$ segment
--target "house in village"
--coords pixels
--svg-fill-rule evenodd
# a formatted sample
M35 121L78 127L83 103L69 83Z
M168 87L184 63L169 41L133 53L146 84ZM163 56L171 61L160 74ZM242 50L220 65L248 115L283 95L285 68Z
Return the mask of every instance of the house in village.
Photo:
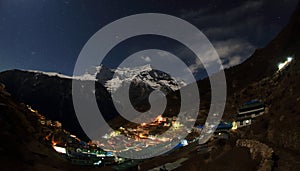
M241 127L246 126L251 124L256 117L263 115L263 114L265 110L265 104L260 101L256 99L252 100L251 100L245 103L239 108L237 116L236 123L237 127Z

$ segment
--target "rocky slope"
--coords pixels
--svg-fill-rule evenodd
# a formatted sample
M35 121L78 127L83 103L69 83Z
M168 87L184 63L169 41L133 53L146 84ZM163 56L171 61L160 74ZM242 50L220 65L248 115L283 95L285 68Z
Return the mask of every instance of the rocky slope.
M3 84L0 84L0 142L0 156L1 170L54 170L69 170L73 167L68 166L67 162L61 158L50 148L45 146L38 141L37 138L39 127L37 120L35 120L31 111L26 108L26 106L18 103L5 91Z
M234 121L238 108L245 102L254 99L260 99L267 105L268 109L264 115L256 120L252 125L239 129L236 133L232 135L232 139L246 139L257 144L264 144L273 151L272 159L268 158L265 165L260 158L264 158L262 154L258 154L259 163L252 168L248 164L244 166L230 165L236 161L249 161L250 157L242 154L238 151L246 147L235 146L232 144L229 151L224 153L222 160L217 159L205 165L189 166L195 170L201 168L216 170L224 170L228 169L233 170L243 170L251 168L250 170L278 170L282 171L291 170L300 170L300 129L299 125L300 117L300 81L300 47L300 5L299 5L285 28L265 47L257 50L254 54L241 64L225 70L228 91L228 95L223 119ZM210 91L208 78L197 82L200 88L202 102L210 101ZM281 72L278 72L278 63L285 61L288 56L292 56L293 60L288 67L284 68ZM250 142L244 146L251 146L252 150L248 152L259 151L260 146L252 146ZM204 104L205 114L210 104ZM228 161L224 156L228 156L232 157L232 161ZM189 164L194 165L192 159Z
M285 28L265 47L261 49L257 49L254 54L241 64L225 71L226 73L229 89L228 89L230 94L238 89L240 89L254 82L260 81L264 78L269 76L276 72L278 63L284 61L287 56L295 56L296 59L299 59L300 49L299 50L300 44L300 30L299 32L300 24L300 6L298 5L289 22Z
M238 131L238 136L243 138L257 140L267 145L274 150L274 159L275 164L273 170L300 170L299 156L300 152L300 129L299 125L300 117L300 89L299 91L300 83L300 48L300 6L298 5L297 9L294 13L288 25L283 30L269 45L264 48L259 50L250 58L244 63L226 71L227 77L229 81L229 95L227 109L225 113L225 118L234 118L234 115L232 115L243 102L256 98L261 99L268 106L268 110L263 117L259 119L253 124ZM286 56L293 56L293 60L289 66L278 72L277 64L286 60Z
M54 75L49 75L41 73L33 72L28 72L17 70L12 70L1 73L0 80L6 84L7 89L16 99L29 105L41 112L47 117L52 120L56 120L61 121L67 130L74 133L83 138L87 138L86 137L79 124L76 117L73 106L72 97L72 80L69 78L65 78L60 76ZM96 94L98 101L107 107L100 108L103 112L104 116L108 120L116 116L110 97L105 87L100 84L96 84L97 90ZM86 82L89 80L82 80L82 83ZM83 97L86 92L82 91Z
M300 117L300 109L299 105L300 99L299 81L300 77L299 70L300 72L300 64L297 59L289 65L285 70L275 73L271 76L265 78L260 81L251 84L247 86L240 91L234 94L230 99L234 107L240 105L240 100L244 101L258 97L263 100L268 107L268 111L253 124L238 131L238 137L257 140L268 145L269 146L274 149L276 165L274 167L275 170L299 170L300 168L299 160L300 148L300 129L299 125ZM232 115L227 117L233 117Z

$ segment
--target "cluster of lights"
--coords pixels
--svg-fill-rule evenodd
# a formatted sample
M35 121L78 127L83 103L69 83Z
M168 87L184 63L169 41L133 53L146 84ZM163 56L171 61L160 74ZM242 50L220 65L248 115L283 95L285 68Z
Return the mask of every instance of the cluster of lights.
M99 165L103 162L100 160L99 161L94 163L94 165Z
M39 112L31 108L31 106L27 105L27 107L30 111L34 113L38 113Z
M148 123L142 123L135 128L125 128L121 127L117 130L115 130L109 133L105 134L102 138L109 140L107 141L108 145L114 144L118 141L118 136L122 133L124 132L126 137L127 135L130 137L135 139L135 141L133 142L128 141L128 143L124 141L122 144L118 143L121 146L125 146L124 152L130 149L137 151L143 150L142 149L142 148L150 146L156 145L160 142L168 142L172 140L168 135L161 136L156 134L152 135L148 132L152 132L149 130L155 129L159 125L166 127L172 125L172 129L181 131L180 130L180 128L184 126L178 121L173 121L174 117L172 118L172 122L168 122L168 118L161 116L163 115L158 115L157 117L152 120L152 122ZM99 142L95 142L99 148L100 147L104 148L105 144ZM187 145L187 141L186 140L181 142L182 147ZM119 152L119 150L106 149L102 149L108 151ZM145 141L145 139L151 140L149 141Z
M290 64L293 59L292 57L287 57L286 61L282 62L284 63L279 63L278 66L278 71L282 70L284 68Z

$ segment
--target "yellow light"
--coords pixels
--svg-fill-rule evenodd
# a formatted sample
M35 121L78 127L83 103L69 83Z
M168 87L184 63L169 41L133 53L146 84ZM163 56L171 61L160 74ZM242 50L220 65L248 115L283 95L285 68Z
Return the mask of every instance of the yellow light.
M53 145L53 148L59 153L67 154L66 153L66 149L62 147L60 147Z
M149 138L141 133L139 134L139 138L140 138L144 139Z
M163 119L162 115L160 115L154 120L157 121L159 123L163 122L164 121L164 117Z
M32 109L31 106L27 105L27 107L31 112L36 113L37 113L37 111Z
M230 129L235 130L237 129L237 124L234 120L234 122L232 122L232 128Z
M179 122L177 121L176 120L173 124L173 128L176 129L177 129L183 125Z

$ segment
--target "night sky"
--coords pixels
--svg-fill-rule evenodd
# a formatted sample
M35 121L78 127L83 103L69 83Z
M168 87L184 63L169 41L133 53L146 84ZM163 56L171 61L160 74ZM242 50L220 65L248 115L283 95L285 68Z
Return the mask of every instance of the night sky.
M102 27L117 19L130 15L141 13L163 13L173 15L179 17L188 21L199 28L209 39L217 50L226 68L240 63L252 54L256 48L263 47L274 38L283 27L287 24L288 20L296 6L298 0L258 0L254 1L236 0L216 0L202 1L152 0L145 1L137 0L88 0L90 1L78 0L0 0L0 71L15 68L59 72L64 74L71 75L77 58L82 48L89 38ZM110 55L114 56L104 64L110 67L115 67L121 59L132 52L150 47L160 46L160 44L154 42L159 38L139 37L115 49ZM170 44L170 46L164 48L168 50L178 46Z

